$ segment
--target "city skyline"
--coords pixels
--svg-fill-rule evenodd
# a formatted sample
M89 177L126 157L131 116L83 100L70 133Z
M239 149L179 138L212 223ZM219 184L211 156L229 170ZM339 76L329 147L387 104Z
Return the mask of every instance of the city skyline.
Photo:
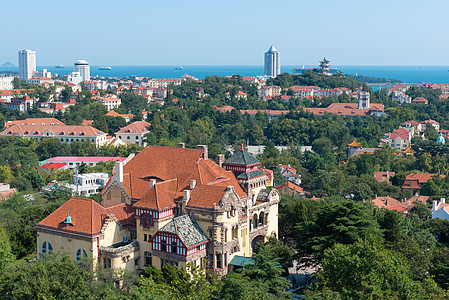
M321 57L329 57L334 65L449 65L449 58L446 50L449 46L449 41L442 38L446 32L445 16L449 3L435 0L425 1L377 1L376 5L354 1L338 2L323 0L312 3L308 1L283 1L266 9L266 1L255 1L216 3L197 1L193 3L177 2L168 8L164 3L151 3L143 1L135 1L130 5L124 6L117 1L106 1L67 3L48 1L43 3L27 1L18 3L8 2L3 4L4 11L21 11L21 22L17 22L15 14L6 14L0 27L4 44L0 52L0 64L8 62L18 65L16 52L20 49L32 49L39 53L39 65L70 65L79 58L85 59L93 65L263 65L262 54L272 43L282 50L284 65L312 65ZM35 27L36 15L50 23L52 30L42 30L38 36L30 28ZM264 20L272 20L269 24Z

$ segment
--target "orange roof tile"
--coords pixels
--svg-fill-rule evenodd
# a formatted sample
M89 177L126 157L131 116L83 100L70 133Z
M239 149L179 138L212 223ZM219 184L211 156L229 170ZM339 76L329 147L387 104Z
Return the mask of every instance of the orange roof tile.
M145 121L138 121L121 128L120 129L116 134L125 133L145 133L150 131L151 124Z
M208 198L203 195L211 188L216 192L217 197L222 194L220 191L224 191L227 186L233 186L239 197L245 197L247 196L238 183L234 175L231 171L226 171L211 160L202 158L203 150L195 149L176 148L157 146L149 146L123 166L124 180L122 184L125 189L132 198L143 200L139 205L148 205L152 208L156 207L155 197L166 197L167 193L170 194L174 191L174 198L178 198L183 196L183 190L190 188L190 180L196 180L196 186L192 192L190 203L198 205L199 203L206 207L212 207L213 203L217 203L217 198L215 197ZM150 194L150 178L157 178L156 189ZM166 185L160 185L163 189L159 191L158 185L164 181L171 181L176 182L176 189L174 182ZM166 205L168 201L157 199L157 201L161 201L159 205ZM201 190L202 193L195 192Z
M393 206L401 203L401 202L393 198L388 196L383 196L385 197L378 197L371 200L374 204L375 205L380 208L385 208Z
M0 135L13 136L13 135L26 136L37 136L42 135L45 131L49 131L51 133L56 137L60 136L81 137L90 137L103 135L107 134L95 128L90 126L72 125L14 125L1 132L0 131Z
M28 119L21 120L7 121L5 124L5 128L7 128L14 125L60 125L65 125L64 123L54 118L26 118Z
M108 214L114 214L117 220L123 225L135 225L134 209L126 204L120 204L109 208L105 208L93 200L77 197L73 197L35 226L37 227L50 228L72 233L93 236L101 234L101 230L104 221ZM67 225L63 223L68 214L72 219L71 225Z

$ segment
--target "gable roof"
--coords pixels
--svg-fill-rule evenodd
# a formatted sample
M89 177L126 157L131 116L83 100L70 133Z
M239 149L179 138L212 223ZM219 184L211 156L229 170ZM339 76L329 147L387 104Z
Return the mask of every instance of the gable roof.
M124 226L131 225L135 225L134 211L133 208L124 203L112 207L106 208L91 199L77 197L73 197L35 226L39 227L50 228L58 230L91 236L95 236L101 234L101 229L106 218L109 214L113 214L118 221ZM67 225L63 224L63 222L68 215L72 218L71 224Z
M371 200L374 204L375 205L380 208L385 208L393 206L401 203L401 202L393 198L388 196L383 196L385 197L378 197Z
M224 194L227 186L232 186L240 198L247 196L238 183L233 173L225 170L209 159L203 159L203 150L197 149L176 148L159 146L149 146L146 148L124 165L123 170L123 180L122 185L131 198L141 200L136 205L153 209L164 207L168 204L173 203L173 199L178 198L183 196L183 191L187 189L190 190L190 180L196 180L196 187L191 191L191 199L187 204L198 206L211 208L215 202L218 206L219 201ZM149 178L155 178L159 182L155 184L156 188L151 192ZM174 198L168 201L167 195ZM205 195L210 195L210 197L205 197Z
M157 183L155 183L153 187L149 189L149 190L144 196L141 200L134 204L137 207L142 207L159 210L168 207L175 205L174 199L176 195L177 191L177 178Z
M145 133L150 131L151 124L145 121L137 121L135 122L130 124L124 127L120 128L120 130L115 134L130 133Z
M189 215L183 215L174 218L157 232L165 232L169 233L176 234L186 246L188 248L190 248L208 241L208 237L206 235L194 219Z

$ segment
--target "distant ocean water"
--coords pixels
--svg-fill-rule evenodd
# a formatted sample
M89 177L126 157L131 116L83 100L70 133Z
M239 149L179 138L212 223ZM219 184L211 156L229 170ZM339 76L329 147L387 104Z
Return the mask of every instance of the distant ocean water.
M263 66L183 66L183 70L176 70L176 66L111 66L112 70L98 70L98 66L91 66L91 76L119 77L125 77L133 75L141 77L164 78L178 78L183 75L186 74L202 79L209 75L226 76L236 74L244 76L254 76L263 75ZM335 67L347 74L371 76L381 78L397 79L407 83L449 83L449 66L332 66L330 67ZM45 68L53 74L66 75L73 71L73 66L65 66L64 69L59 69L54 66L38 66L38 70ZM281 67L281 72L291 73L291 69L302 66L285 65ZM18 71L18 67L0 67L0 71ZM304 67L312 67L307 65Z

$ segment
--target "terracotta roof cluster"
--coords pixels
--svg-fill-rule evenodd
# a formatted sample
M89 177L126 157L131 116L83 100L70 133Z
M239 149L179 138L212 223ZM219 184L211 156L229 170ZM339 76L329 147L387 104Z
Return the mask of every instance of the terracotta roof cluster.
M383 196L385 197L377 197L371 200L378 208L385 208L389 210L395 210L407 215L409 210L416 205L416 203L420 202L424 204L426 204L429 197L427 196L416 196L412 197L409 199L404 201L400 201L388 196Z
M26 118L28 119L21 120L7 121L5 124L5 128L7 128L14 125L65 125L64 123L54 118Z
M33 89L15 89L11 90L0 90L0 96L17 95L19 95L32 92L35 90Z
M124 165L123 170L123 180L122 185L131 198L140 200L134 206L156 209L163 207L167 207L175 204L174 199L183 197L184 190L190 190L190 198L188 205L212 208L214 203L218 205L220 200L226 192L228 186L232 186L238 195L242 198L247 196L238 183L234 175L231 171L226 171L211 160L203 158L203 151L199 149L190 149L154 146L149 146ZM195 180L195 186L191 191L190 186L191 180ZM150 188L150 179L156 179L156 183Z
M60 136L69 137L95 137L107 134L95 128L90 126L70 125L14 125L0 132L0 135L7 136L12 135L10 136L16 135L28 137L37 136L43 135L43 133L48 131L55 137L62 137Z
M116 134L123 133L142 133L142 134L150 131L151 124L145 121L137 121L133 123L121 128Z
M434 177L439 174L431 173L412 173L408 175L407 175L402 186L403 189L420 189L423 184L427 183L428 180ZM447 177L444 175L438 175L444 178Z
M36 225L37 227L54 229L71 233L85 235L92 237L100 235L104 222L109 215L113 215L123 226L135 226L135 222L134 211L131 206L124 203L112 207L106 208L91 199L73 197L65 203L54 212ZM72 219L70 223L64 223L64 221L69 215Z

